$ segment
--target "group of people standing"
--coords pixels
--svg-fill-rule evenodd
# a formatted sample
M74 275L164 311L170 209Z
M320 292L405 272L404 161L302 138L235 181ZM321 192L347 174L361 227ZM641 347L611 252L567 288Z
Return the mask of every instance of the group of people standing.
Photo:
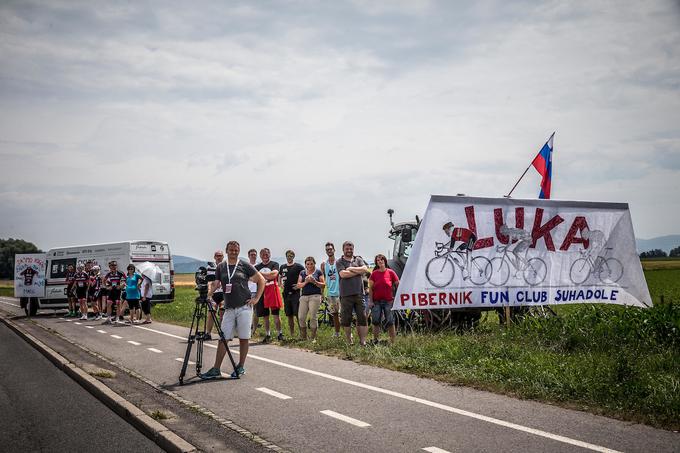
M151 279L136 272L135 266L131 264L127 266L127 274L120 272L116 261L108 262L109 272L102 274L100 266L88 260L85 264L79 262L76 266L68 265L66 275L66 290L69 308L65 318L79 317L80 320L87 320L90 306L96 321L102 320L106 323L120 322L139 323L151 323L151 302L153 295L153 285ZM126 321L124 316L125 310L129 308L129 317Z
M287 318L290 335L294 337L296 323L299 328L301 339L316 342L318 326L317 314L325 292L335 331L334 336L339 338L341 326L348 344L354 343L351 326L354 318L360 344L364 347L367 343L369 312L372 320L374 340L378 339L383 324L387 325L390 341L395 339L394 319L391 311L394 292L399 282L396 273L387 267L387 258L383 255L376 255L374 271L370 271L363 258L354 255L354 244L348 240L342 245L342 257L336 259L334 243L325 243L326 260L318 267L315 258L310 256L304 259L304 266L295 262L295 253L291 250L286 251L286 263L282 265L271 260L271 252L267 247L259 251L260 262L257 264L258 251L254 249L248 250L248 261L239 259L240 243L231 240L226 247L227 260L221 250L215 251L216 279L210 286L208 295L214 308L221 314L221 327L226 340L230 340L236 335L239 339L239 362L231 377L237 377L245 373L244 366L251 336L255 334L261 318L265 329L263 342L268 344L272 339L270 318L273 318L278 340L284 339L280 313L282 308ZM221 376L220 367L226 352L224 344L220 341L213 368L200 376L205 379L212 379ZM212 320L209 316L206 337L211 339Z

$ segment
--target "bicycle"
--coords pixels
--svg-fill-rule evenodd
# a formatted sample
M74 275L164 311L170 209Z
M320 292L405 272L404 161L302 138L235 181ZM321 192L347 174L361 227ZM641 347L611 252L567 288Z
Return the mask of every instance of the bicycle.
M512 254L508 254L508 246L496 246L496 251L503 254L499 257L494 257L491 261L492 270L491 283L495 286L504 286L510 277L510 263L515 270L515 278L520 271L526 283L531 286L535 286L543 282L547 275L547 265L541 258L532 258L528 260L517 257Z
M446 243L435 242L435 256L427 263L425 271L428 281L435 287L440 288L448 286L454 279L456 265L460 270L462 274L466 269L470 275L463 276L463 280L470 279L474 285L482 285L488 282L491 276L491 263L486 257L478 256L471 259L468 266L467 252L452 249L448 247ZM455 254L459 256L451 256Z
M596 273L599 280L603 283L616 283L621 279L624 270L623 266L619 260L613 257L606 257L612 247L605 247L605 256L598 255L593 261L590 251L580 250L581 257L574 261L571 266L569 275L572 282L577 285L584 283L592 274Z

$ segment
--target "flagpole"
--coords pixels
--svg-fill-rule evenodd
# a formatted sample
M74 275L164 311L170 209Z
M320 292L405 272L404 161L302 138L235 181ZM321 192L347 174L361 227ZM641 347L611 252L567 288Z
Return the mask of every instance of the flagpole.
M505 195L505 198L509 198L510 196L521 180L532 166L532 164L530 164L525 170L507 195Z
M507 195L503 196L508 199L512 193L515 189L521 180L526 174L533 164L533 160L522 174L510 191ZM554 136L556 131L554 131L546 143L548 143Z

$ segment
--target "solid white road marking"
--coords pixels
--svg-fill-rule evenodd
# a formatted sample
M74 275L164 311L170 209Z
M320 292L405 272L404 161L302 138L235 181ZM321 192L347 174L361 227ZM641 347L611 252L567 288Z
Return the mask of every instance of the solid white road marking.
M430 447L422 448L422 450L432 453L450 453L450 452L437 447L432 446Z
M76 325L82 325L82 323L80 322L75 322Z
M184 359L182 358L175 358L176 361L184 363ZM195 362L191 361L186 362L190 365L195 365Z
M344 415L330 410L322 410L321 413L326 415L356 426L361 427L370 427L371 425L362 421Z
M247 356L254 359L284 367L320 377L373 391L409 401L440 409L444 411L449 412L483 421L527 433L603 453L621 453L619 451L537 429L528 427L449 406L439 403L362 383L353 381L339 377L266 358L251 354ZM154 332L174 338L185 340L185 338L173 334L139 326L134 326L138 328ZM215 348L215 345L205 343L204 345ZM232 353L238 354L238 351L232 349Z
M0 300L0 303L4 303L3 304L19 308L21 308L20 305L15 304L7 302Z
M256 388L256 390L257 390L283 400L291 399L293 398L289 396L275 391L264 387Z
M108 333L107 332L103 330L97 330L97 332L104 334Z
M91 326L84 326L89 329L93 329L95 327Z
M164 352L155 348L147 348L147 350L148 350L155 353L161 353Z
M117 339L122 339L122 337L117 335L113 335L112 333L111 337Z
M136 346L138 346L142 344L140 343L135 341L129 340L127 342Z

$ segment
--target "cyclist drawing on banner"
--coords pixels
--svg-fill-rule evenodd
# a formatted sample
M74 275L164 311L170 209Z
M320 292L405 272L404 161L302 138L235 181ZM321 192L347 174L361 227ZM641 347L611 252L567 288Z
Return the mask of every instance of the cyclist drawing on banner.
M581 233L583 238L588 241L588 248L579 252L581 256L572 263L569 275L572 282L577 285L582 284L590 277L594 275L604 284L613 284L619 281L623 275L624 271L623 265L618 259L608 256L613 247L606 247L606 241L604 233L599 230L591 230L586 226Z
M447 286L452 282L455 275L455 268L458 267L464 281L469 279L474 285L482 285L489 281L491 274L491 262L486 258L481 256L470 258L477 238L474 232L467 228L457 227L450 221L444 224L442 228L449 240L448 244L435 242L435 257L428 262L425 271L428 281L434 286L439 288Z
M508 244L496 246L496 251L502 255L491 259L492 269L491 283L496 286L502 286L506 284L511 274L510 267L514 268L513 278L522 277L528 285L533 286L539 285L545 280L547 273L547 267L544 261L537 257L528 259L527 254L533 240L531 233L520 228L513 228L503 224L499 229L500 234L508 237Z

